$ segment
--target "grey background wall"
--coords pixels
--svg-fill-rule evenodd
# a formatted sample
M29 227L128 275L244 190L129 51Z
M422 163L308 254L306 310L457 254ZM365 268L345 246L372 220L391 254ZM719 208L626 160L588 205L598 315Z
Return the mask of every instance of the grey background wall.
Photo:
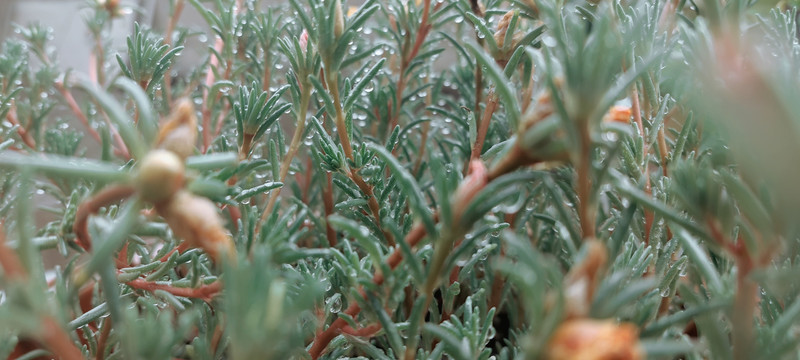
M89 11L86 7L86 0L0 0L0 40L11 35L14 28L13 24L25 25L38 22L54 29L51 45L55 46L55 51L62 67L83 71L87 68L92 42L84 20ZM126 36L130 34L134 21L161 31L165 28L169 15L169 2L165 0L145 0L123 1L122 5L135 7L139 10L114 21L112 29L108 35L108 39L111 43L111 51L124 49ZM204 27L204 21L191 5L186 6L181 18L181 26ZM184 56L183 58L195 59L198 57ZM181 64L178 66L191 66L188 64Z

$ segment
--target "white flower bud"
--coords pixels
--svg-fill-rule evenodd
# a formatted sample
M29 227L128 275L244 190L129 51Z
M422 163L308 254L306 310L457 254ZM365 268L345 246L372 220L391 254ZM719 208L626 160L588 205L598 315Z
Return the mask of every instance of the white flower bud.
M184 159L190 156L194 153L198 135L197 126L197 119L192 102L188 99L182 99L177 104L172 111L168 119L161 127L156 140L156 144L158 148L165 149L173 152Z

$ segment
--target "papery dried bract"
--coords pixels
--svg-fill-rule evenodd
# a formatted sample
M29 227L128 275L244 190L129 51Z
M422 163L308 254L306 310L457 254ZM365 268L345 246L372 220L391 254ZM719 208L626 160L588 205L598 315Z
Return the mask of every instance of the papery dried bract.
M180 190L170 201L156 206L157 211L166 221L176 236L187 242L190 247L203 249L215 262L219 262L225 255L230 256L234 254L234 248L232 240L225 228L222 220L214 203L203 197L196 196L185 190Z
M165 123L163 123L156 139L156 146L173 152L184 159L194 154L195 149L198 136L197 125L197 119L192 101L188 99L181 99L175 106Z
M632 108L625 106L616 105L611 108L603 118L603 122L610 122L629 123L632 116Z
M299 39L299 43L301 51L304 53L306 52L308 48L308 43L309 37L308 30L304 29L301 34Z
M504 15L499 22L493 37L498 48L498 52L494 55L495 59L500 66L505 66L524 35L519 32L512 34L512 42L508 47L507 51L504 50L505 40L512 18L519 13L517 10L511 10Z
M335 38L339 38L343 34L344 28L344 16L342 8L341 0L335 0L333 19L334 23L333 24L333 30Z
M547 345L544 358L548 360L640 360L645 359L645 354L638 338L638 331L635 325L626 323L618 324L610 320L577 319L564 322L557 329Z

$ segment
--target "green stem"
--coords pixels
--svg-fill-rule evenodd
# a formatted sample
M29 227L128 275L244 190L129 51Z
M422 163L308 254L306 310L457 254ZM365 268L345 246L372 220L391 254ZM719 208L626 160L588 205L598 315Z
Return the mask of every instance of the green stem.
M291 163L299 148L302 141L305 130L307 110L310 99L311 84L304 84L302 92L298 119L296 128L288 151L281 164L279 172L279 181L285 183L285 179L288 174ZM278 188L271 192L267 206L261 217L262 224L272 212L282 188Z
M581 131L581 151L576 170L577 180L577 193L579 200L579 215L583 239L590 239L595 237L595 213L592 202L591 161L591 138L588 129L584 128Z
M420 326L425 323L425 317L430 307L434 291L439 285L441 278L444 273L443 268L448 257L452 252L456 239L461 238L469 230L457 225L451 230L446 230L434 244L435 249L428 274L422 290L425 297L425 305L420 313L421 318L419 322ZM418 342L418 337L408 338L405 356L405 360L414 360ZM459 220L455 219L454 224L458 224Z
M353 159L353 153L349 135L347 129L342 105L340 99L338 84L338 78L336 73L333 73L326 67L325 77L329 91L333 98L336 115L335 122L337 129L337 133L347 158L351 160Z
M737 291L734 300L732 318L732 323L733 327L732 336L733 351L735 360L741 360L752 359L754 354L753 350L754 340L753 322L756 309L758 305L757 302L758 286L755 282L748 278L753 266L752 262L748 255L737 256Z
M333 98L336 115L335 121L338 135L346 156L349 160L353 160L353 151L346 125L342 105L340 99L337 77L336 73L330 71L331 68L326 66L325 71L325 78L329 92ZM395 241L391 233L387 231L382 227L380 213L380 207L374 195L372 187L364 181L358 173L356 168L355 171L347 171L346 173L366 196L368 200L368 205L377 224L390 246L395 246Z
M245 160L250 157L249 156L251 150L253 137L254 137L254 134L245 132L243 135L242 145L241 147L239 156L240 160Z

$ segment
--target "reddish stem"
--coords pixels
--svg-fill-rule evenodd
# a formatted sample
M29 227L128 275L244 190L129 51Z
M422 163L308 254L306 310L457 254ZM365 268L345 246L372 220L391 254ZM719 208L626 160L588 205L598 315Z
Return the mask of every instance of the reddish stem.
M474 197L481 190L491 181L522 166L538 162L516 147L515 145L499 164L490 171L486 171L482 166L476 166L474 176L470 176L467 181L459 185L455 195L457 203L463 209ZM330 341L338 335L348 323L340 316L327 329L318 331L309 352L312 359L318 359L323 353ZM413 248L428 234L424 225L418 223L411 230L404 239L409 248ZM401 248L396 248L386 260L389 269L394 270L403 261L403 254ZM343 313L354 318L362 309L354 300ZM383 272L376 272L373 276L372 283L379 287L386 280ZM358 291L363 296L367 295L362 286ZM438 213L434 213L434 221L439 222ZM454 214L454 218L461 218L458 212Z
M104 322L101 328L101 332L99 338L97 342L96 353L96 360L103 360L105 355L105 351L106 343L110 333L111 327L111 319L109 316Z
M326 329L317 333L313 344L309 352L313 359L318 359L332 339L340 333L343 327L347 326L347 322L340 317L338 318ZM406 237L405 240L408 244L412 248L418 244L425 236L428 233L423 225L417 224ZM400 264L403 259L402 251L398 248L387 258L387 263L390 269L394 269ZM352 317L359 313L361 309L357 302L354 302L343 312ZM383 273L376 273L373 277L373 284L380 286L385 280ZM365 290L360 287L359 292L362 296L366 296Z
M202 118L203 130L203 144L202 153L206 153L211 144L211 109L207 106L208 92L216 80L213 69L218 67L220 59L216 56L212 56L210 60L206 76L205 87L203 93ZM221 37L217 37L214 47L214 54L221 54L224 43ZM227 66L225 76L225 80L229 79L232 66L232 59L227 60ZM235 14L238 14L243 8L243 0L237 0L236 5ZM215 102L219 100L220 96L218 92Z
M226 103L225 106L218 116L214 136L218 137L221 132L225 117L227 113L230 109L230 103ZM226 71L224 75L225 80L230 80L233 64L232 59L228 59L226 63ZM218 101L220 97L218 93L217 99Z
M27 276L27 272L23 264L13 249L7 246L5 230L2 222L0 222L0 267L2 267L6 278L18 278L23 279Z
M91 248L91 239L88 232L88 217L103 207L108 206L122 199L129 197L135 193L135 188L127 185L116 185L104 189L92 197L83 202L77 209L75 221L73 227L78 245L88 252Z
M42 316L41 323L40 336L51 352L58 355L59 358L63 360L83 360L83 353L77 348L72 340L56 320L49 316Z
M227 209L229 214L231 218L231 222L234 228L234 230L238 230L238 222L240 218L241 220L241 212L238 207L235 206L225 205L224 204L223 209Z
M334 213L334 209L333 198L332 177L331 173L327 172L326 175L326 185L323 189L323 197L324 207L326 218ZM335 247L338 243L335 230L333 228L330 223L326 221L326 234L328 241L330 247Z
M165 35L166 35L165 43L172 49L173 47L173 41L172 36L175 27L181 14L185 4L183 0L177 0L175 6L174 11L168 23ZM172 77L171 72L172 66L171 64L164 75L164 90L166 93L167 103L170 104L172 103L172 99L171 88Z
M431 28L431 24L428 23L430 14L431 0L424 0L423 13L413 46L411 51L401 58L401 62L396 92L396 98L394 108L390 116L390 125L386 131L391 132L397 126L402 104L403 94L407 79L405 73L412 60L417 56ZM434 10L438 9L444 2L439 2L434 6Z
M174 287L170 285L151 282L141 279L136 279L126 283L128 285L134 288L151 292L158 290L162 290L176 296L191 298L197 298L209 302L222 291L222 285L220 281L217 281L211 284L202 286L195 288L184 288Z
M420 22L420 26L414 44L412 51L402 60L406 64L410 63L413 58L416 57L431 27L428 23L430 11L430 6L431 0L424 0L423 14ZM437 7L442 3L438 3ZM403 75L401 72L401 76Z
M498 105L498 96L492 91L487 98L486 108L478 125L476 140L473 145L470 160L479 160L481 153L493 114Z
M299 173L295 174L295 178L299 180L304 177L302 182L303 186L302 195L302 202L308 204L313 172L313 162L309 156L306 160L306 170L304 175Z
M208 98L209 92L215 81L214 69L218 67L220 59L215 55L210 58L206 75L205 84L203 91L202 118L203 134L203 145L202 152L205 154L211 143L211 110L208 106ZM221 52L224 44L221 38L217 37L214 47L214 54L218 54Z
M128 247L128 243L125 243L119 253L115 261L117 268L119 269L127 267L129 265L127 259Z
M98 132L91 126L87 117L82 111L79 106L77 102L69 90L66 89L63 83L59 82L55 82L54 85L55 87L64 98L67 104L70 109L87 129L88 133L99 143L103 143Z
M373 191L373 187L365 182L361 176L355 172L349 172L350 177L359 188L368 198L368 206L376 222L376 224L381 230L389 245L393 247L396 243L393 235L382 227L380 213L380 206L378 203Z
M104 56L104 48L102 42L101 36L95 36L95 52L90 53L89 76L93 83L98 85L104 83L105 77L103 70Z
M341 332L349 335L361 337L370 337L374 336L377 332L381 330L382 326L378 323L358 329L354 329L350 326L344 326L341 330Z
M52 316L45 315L40 318L40 328L37 335L50 351L58 355L60 359L69 360L81 360L83 357L81 351L77 348L72 340L57 321ZM17 254L7 246L6 241L5 232L1 221L0 224L0 263L7 278L25 282L27 276L27 272Z
M165 255L160 258L159 261L164 262L168 260L171 255L175 252L181 253L186 250L190 247L189 243L185 241L181 242L181 243L171 250Z
M36 149L36 145L34 139L27 130L27 129L20 124L17 118L15 108L12 106L6 116L7 120L13 125L19 125L17 132L20 137L25 144L32 149Z

